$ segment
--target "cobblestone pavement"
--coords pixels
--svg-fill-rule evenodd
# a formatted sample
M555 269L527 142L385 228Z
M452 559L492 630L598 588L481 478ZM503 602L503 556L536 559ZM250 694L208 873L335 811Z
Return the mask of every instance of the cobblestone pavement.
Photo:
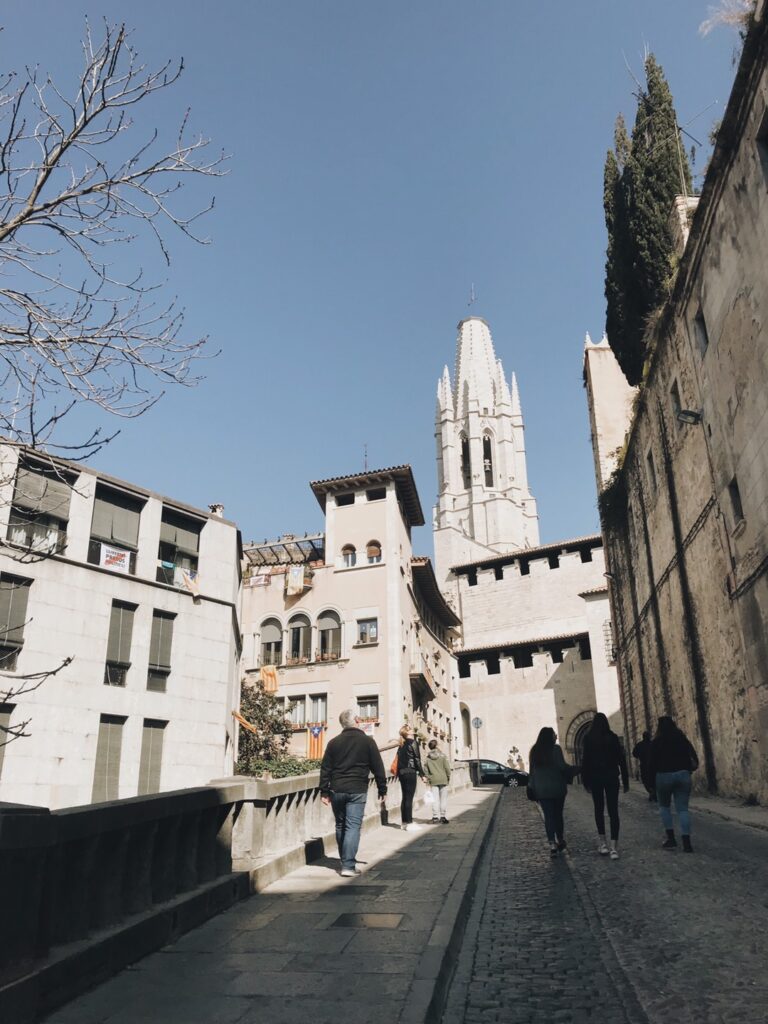
M591 1021L663 1024L766 1024L768 1017L768 943L765 936L768 907L768 833L704 814L693 817L694 855L662 850L658 810L635 791L622 798L621 860L614 862L597 854L591 800L577 787L565 804L569 856L550 860L538 810L519 791L504 792L499 813L443 1020L443 1024L584 1022Z

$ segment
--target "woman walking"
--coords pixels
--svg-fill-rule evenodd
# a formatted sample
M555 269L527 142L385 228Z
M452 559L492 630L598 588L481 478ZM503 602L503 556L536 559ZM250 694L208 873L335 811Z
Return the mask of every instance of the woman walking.
M669 716L661 716L659 720L656 734L651 744L650 759L662 823L666 831L666 837L662 845L664 849L673 849L677 845L674 831L671 804L673 796L681 833L684 852L692 853L690 815L688 806L691 789L691 775L699 766L698 757L690 741Z
M555 857L566 848L563 814L568 784L579 770L568 765L565 760L554 730L545 726L540 731L536 741L530 752L529 759L530 772L528 786L534 799L538 801L543 812L546 835L550 845L550 856Z
M607 717L602 713L596 713L584 742L581 770L582 783L593 798L594 816L598 834L598 852L615 860L619 858L618 845L620 823L618 806L619 798L619 775L625 794L629 789L628 767L625 754L618 736L611 730ZM610 825L610 850L606 842L605 825L605 814L606 804Z
M413 802L418 778L425 778L418 746L413 728L409 726L403 726L400 730L400 743L397 754L397 773L401 788L401 827L407 831L417 831L422 827L413 822L412 813Z
M431 787L432 799L432 824L441 823L448 824L447 813L447 804L448 786L451 774L451 767L447 756L438 749L437 741L433 739L428 744L429 752L424 763L425 774Z

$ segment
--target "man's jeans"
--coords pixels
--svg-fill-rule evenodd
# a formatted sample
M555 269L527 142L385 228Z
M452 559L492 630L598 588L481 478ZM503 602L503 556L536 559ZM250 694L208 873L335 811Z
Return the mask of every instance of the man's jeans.
M447 803L448 789L447 785L432 785L431 789L433 797L432 808L432 821L447 817Z
M684 770L673 772L661 772L656 774L656 790L660 814L664 829L673 829L673 819L671 809L671 801L673 797L682 835L690 835L691 829L690 815L688 807L691 790L691 772Z
M332 792L331 797L331 803L335 818L337 844L343 870L354 870L367 798L367 793L344 793Z

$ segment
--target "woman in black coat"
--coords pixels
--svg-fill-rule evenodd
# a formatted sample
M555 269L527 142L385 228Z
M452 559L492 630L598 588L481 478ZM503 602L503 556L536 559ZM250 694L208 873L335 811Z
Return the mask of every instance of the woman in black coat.
M623 748L618 736L611 730L607 717L602 713L596 713L584 743L581 771L582 780L585 787L592 795L595 821L598 833L598 852L602 855L609 855L614 860L620 858L617 847L620 824L618 807L619 785L619 775L625 792L630 788L627 763ZM606 804L610 823L610 850L606 842L604 811Z
M424 779L424 775L418 743L415 739L414 729L409 726L403 726L400 730L400 743L397 754L397 774L401 788L401 827L407 831L416 831L422 827L413 821L412 814L413 803L418 777Z

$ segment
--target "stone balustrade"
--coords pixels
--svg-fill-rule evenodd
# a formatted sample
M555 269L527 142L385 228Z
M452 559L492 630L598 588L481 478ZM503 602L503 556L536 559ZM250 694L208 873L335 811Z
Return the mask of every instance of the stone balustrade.
M320 799L318 771L305 776L274 780L238 777L216 781L206 787L53 811L43 808L0 803L0 1020L30 1022L147 953L177 939L183 933L294 868L329 854L336 857L332 812ZM384 811L378 803L375 784L371 783L363 828L367 831L378 827L400 800L399 786L392 779ZM470 784L466 766L456 765L451 789Z

